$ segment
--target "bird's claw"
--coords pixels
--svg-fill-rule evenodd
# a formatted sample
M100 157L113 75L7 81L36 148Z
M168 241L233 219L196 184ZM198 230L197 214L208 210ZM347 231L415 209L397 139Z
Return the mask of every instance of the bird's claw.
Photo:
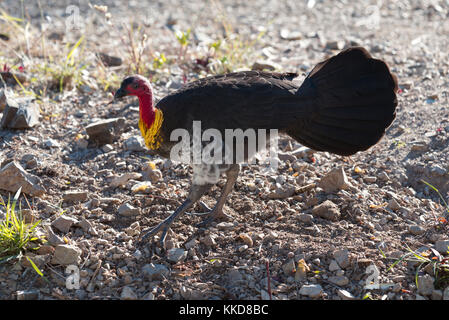
M192 203L191 199L188 199L182 203L169 217L157 225L157 226L150 230L146 232L145 233L141 238L140 243L142 244L144 240L151 236L155 235L157 233L162 230L162 234L160 240L161 247L164 248L165 238L167 234L168 230L173 222L178 216L182 214L190 207Z
M145 232L145 234L141 237L140 242L141 244L148 238L155 235L156 234L160 231L162 230L162 234L160 238L160 244L162 248L164 247L165 239L170 225L171 224L166 221L163 221L155 227L150 230Z
M200 201L197 203L206 211L204 212L186 212L186 214L191 215L198 216L202 216L210 214L210 212L214 209L212 209L205 204L204 202Z
M232 217L224 213L222 209L219 209L215 208L206 212L199 215L202 215L207 216L204 220L196 225L196 227L200 228L206 226L212 222L218 219L223 219L228 220L232 219Z

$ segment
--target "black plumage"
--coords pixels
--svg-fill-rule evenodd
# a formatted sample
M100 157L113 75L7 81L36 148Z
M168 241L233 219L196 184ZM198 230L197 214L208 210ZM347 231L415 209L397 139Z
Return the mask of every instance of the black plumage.
M281 133L285 133L302 144L318 151L326 151L341 155L350 155L367 149L379 141L396 116L397 99L396 94L398 87L396 78L383 61L375 59L362 47L352 47L318 64L299 86L291 81L298 75L294 73L275 73L256 71L247 71L209 77L189 83L179 90L165 97L157 103L156 108L162 111L164 118L160 131L163 143L155 152L167 158L175 142L169 140L172 130L183 128L192 133L192 121L201 121L202 130L213 128L219 130L224 138L224 129L278 129ZM184 212L205 193L209 190L211 183L195 183L195 178L188 198L178 210L146 235L152 235L160 230L164 231L162 241L170 224L176 217ZM220 167L229 177L222 195L215 208L211 210L210 220L223 214L222 209L227 195L231 190L239 172L238 163Z
M193 120L200 120L202 129L215 128L224 133L224 129L246 128L261 129L277 129L303 144L318 151L327 151L341 155L350 155L368 148L378 142L395 117L397 82L383 61L373 59L365 49L356 47L347 50L319 64L313 69L299 88L291 80L298 74L290 73L283 74L257 71L246 71L205 78L190 83L159 101L156 108L161 109L164 115L164 122L161 129L164 136L164 141L169 141L170 132L177 128L184 128L190 131Z

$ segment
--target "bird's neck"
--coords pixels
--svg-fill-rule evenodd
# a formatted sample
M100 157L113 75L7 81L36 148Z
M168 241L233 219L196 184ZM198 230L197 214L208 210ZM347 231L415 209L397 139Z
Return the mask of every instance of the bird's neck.
M162 142L162 138L160 134L160 130L163 120L163 115L161 110L154 107L151 94L147 94L139 97L139 111L140 117L139 124L139 128L144 139L146 145L149 149L153 150L158 149Z
M153 104L152 95L151 93L150 93L138 96L139 102L139 110L140 118L149 129L153 123L155 118L156 112L156 110Z

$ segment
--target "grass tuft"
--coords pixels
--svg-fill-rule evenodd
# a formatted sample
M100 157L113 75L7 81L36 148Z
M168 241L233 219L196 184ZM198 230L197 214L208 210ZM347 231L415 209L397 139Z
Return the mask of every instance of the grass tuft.
M420 252L413 250L406 244L406 250L407 252L397 259L387 257L381 249L382 256L386 259L396 259L387 270L387 272L393 269L397 265L402 262L408 262L417 266L415 273L415 283L417 288L419 287L418 280L419 275L423 272L427 272L435 277L435 288L445 288L449 283L449 257L443 257L439 252L432 248L422 252Z
M27 250L37 249L37 241L43 240L36 235L36 229L41 221L39 220L33 223L26 223L22 213L21 207L17 208L17 202L21 192L21 188L19 188L12 201L8 198L7 204L0 195L0 205L3 209L5 216L3 221L0 221L0 264L16 258L20 259Z

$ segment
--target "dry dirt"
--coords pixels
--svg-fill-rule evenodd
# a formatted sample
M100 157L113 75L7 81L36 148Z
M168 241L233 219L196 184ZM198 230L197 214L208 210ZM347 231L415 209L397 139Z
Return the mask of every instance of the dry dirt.
M22 262L0 264L0 299L16 299L24 293L43 299L267 299L271 290L272 299L362 299L369 293L372 300L449 299L447 284L429 268L418 273L418 289L414 280L419 263L403 261L388 269L393 262L408 252L407 247L431 258L436 253L429 251L448 238L447 210L436 192L423 183L422 179L436 187L447 201L449 188L449 107L449 1L365 1L363 5L354 1L223 1L219 3L198 1L152 1L150 5L142 2L99 1L110 11L112 24L107 24L103 16L84 1L41 1L42 12L37 5L6 0L0 3L0 8L17 17L24 16L39 34L43 19L53 23L44 36L51 45L63 47L85 35L83 54L90 63L86 70L92 74L96 67L95 53L100 51L125 59L129 54L123 40L125 31L120 22L141 26L150 41L146 50L177 53L179 46L172 29L192 30L189 57L200 58L208 43L223 36L222 16L239 36L255 39L248 69L256 61L267 62L278 70L305 73L323 59L350 45L359 45L368 49L374 57L385 60L399 80L397 118L383 139L368 151L345 158L326 153L297 152L302 146L284 136L280 142L284 155L277 173L263 173L261 165L245 165L225 208L233 220L215 223L208 228L195 228L200 218L185 214L173 224L167 243L170 254L160 248L156 238L142 245L137 243L140 232L162 221L187 196L191 171L190 167L152 156L145 150L129 150L127 139L139 136L137 102L132 99L108 105L111 95L96 83L59 92L49 90L41 105L40 124L28 130L0 130L0 168L14 160L38 178L46 193L38 197L28 197L34 217L42 220L40 229L48 238L48 227L64 242L79 251L80 289L66 288L66 267L52 258L57 241L46 245L36 258L47 281ZM118 117L126 119L122 133L105 147L90 142L85 128L94 121ZM174 63L152 84L159 98L199 75L193 71L182 69ZM344 188L326 192L318 183L335 168L343 168L348 180ZM24 64L13 34L9 40L0 42L0 59ZM66 7L73 4L80 8L81 28L66 30ZM379 289L366 289L367 280L376 280L365 271L373 263L379 272L378 283L387 285ZM62 207L62 216L72 218L73 223L65 232L55 228L54 222L60 215ZM223 180L203 199L209 206L220 193ZM118 187L111 186L111 180L129 173L129 181ZM132 188L142 181L151 181L150 188L135 193ZM80 201L64 200L68 191L81 191ZM125 63L115 69L120 78L128 71ZM135 209L121 215L118 209L126 203ZM49 31L60 33L62 40L48 40ZM272 199L277 190L290 189L295 191ZM323 215L317 213L323 203L328 207ZM309 269L302 275L301 258ZM21 89L17 85L10 88L21 96ZM271 280L271 289L267 287L267 269ZM9 192L1 189L2 198L7 199ZM0 20L0 31L7 24Z

